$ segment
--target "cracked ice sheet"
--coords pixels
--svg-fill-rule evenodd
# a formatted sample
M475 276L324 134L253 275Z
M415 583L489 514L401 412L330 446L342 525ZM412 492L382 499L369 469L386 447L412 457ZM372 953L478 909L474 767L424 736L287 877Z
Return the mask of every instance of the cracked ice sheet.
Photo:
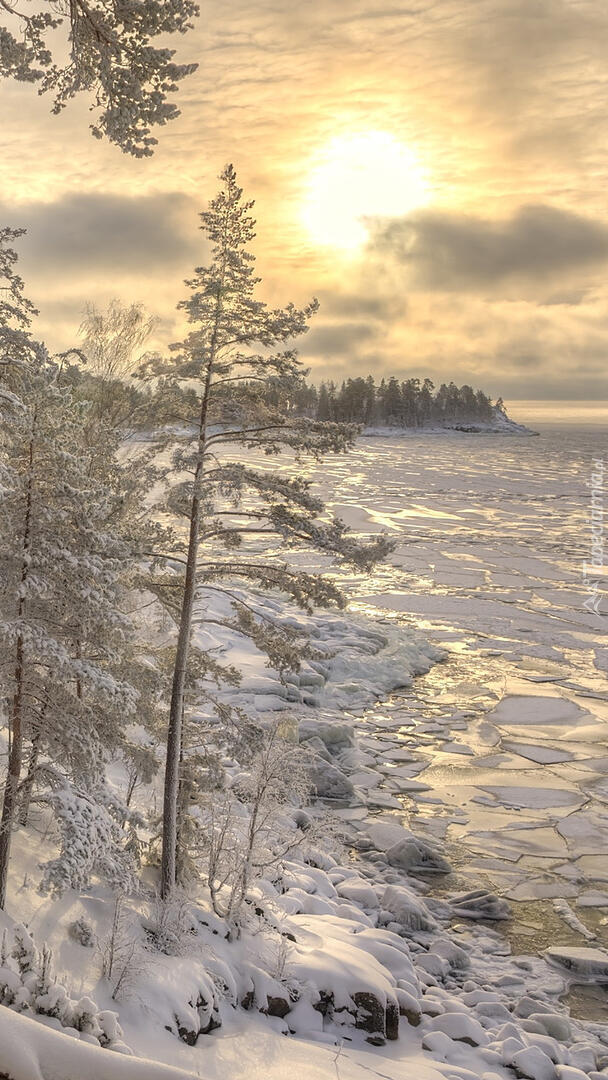
M460 854L471 846L471 833L508 829L517 838L530 831L535 853L521 854L520 867L504 857L502 876L506 886L507 870L535 880L534 858L560 882L588 891L592 882L576 881L577 876L599 879L601 858L591 853L595 833L599 845L608 828L595 814L599 802L608 811L608 786L603 786L605 748L598 744L608 741L606 702L579 696L605 691L602 674L608 670L608 650L596 617L584 611L580 569L585 552L582 530L587 503L587 457L573 448L560 430L559 436L512 444L465 438L360 441L353 460L335 458L314 473L330 500L339 501L354 528L372 520L369 510L387 514L386 524L399 545L388 564L366 578L345 574L341 581L357 604L422 628L431 641L447 643L454 679L445 679L443 734L421 736L416 725L405 741L394 736L392 744L433 757L428 768L417 775L442 802L434 805L419 795L402 799L412 826L429 832L451 818L448 840L455 840ZM556 792L558 800L590 797L595 817L574 825L590 806L514 807L483 788L533 787ZM506 702L474 720L469 712L466 733L451 732L449 712L471 708L472 702L456 685L465 681L495 689ZM522 724L510 711L514 698L533 700L535 715ZM438 743L454 741L470 747L476 756L441 753ZM425 719L434 703L420 693L407 699ZM569 838L554 831L560 822L576 832ZM419 512L422 508L452 515L443 519ZM501 831L492 852L498 863L500 854ZM374 746L385 753L391 738ZM419 516L399 513L413 508ZM555 858L564 858L556 873ZM441 664L433 670L441 678ZM430 682L423 678L419 691Z
M526 726L530 725L544 727L548 725L576 723L585 712L570 701L556 695L548 696L540 694L536 695L512 695L505 697L487 717L493 723L500 727Z
M545 856L568 858L568 848L565 841L554 828L541 826L522 829L516 828L504 828L498 831L491 831L469 833L469 845L482 854L494 852L494 853L516 863L524 854L533 854L540 857Z
M502 805L510 807L540 810L582 806L586 797L574 789L566 787L538 787L533 778L528 786L515 785L511 787L507 786L482 786L484 790L495 796Z
M503 746L507 749L523 757L540 764L553 764L571 760L573 756L570 752L555 747L522 743L503 741Z

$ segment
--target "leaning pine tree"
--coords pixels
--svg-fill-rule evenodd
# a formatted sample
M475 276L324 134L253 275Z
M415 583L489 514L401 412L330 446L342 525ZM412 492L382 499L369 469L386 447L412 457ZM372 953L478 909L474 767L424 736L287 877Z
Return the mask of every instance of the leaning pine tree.
M385 536L363 545L350 536L344 523L330 517L303 479L244 464L239 447L273 456L285 450L315 458L350 447L357 428L289 417L291 396L301 387L305 372L294 351L280 346L306 331L309 319L317 309L316 300L301 310L291 304L281 309L270 308L257 297L252 255L248 248L254 237L254 221L249 212L253 203L244 201L231 164L221 174L222 189L201 217L203 230L212 245L212 261L187 282L191 295L181 303L193 328L184 341L174 346L172 360L150 359L142 369L141 376L156 379L158 400L188 425L185 444L176 450L173 461L179 479L170 494L168 508L186 516L189 525L180 558L184 565L176 600L178 626L166 753L160 893L166 898L176 884L184 705L197 592L221 591L233 599L236 616L232 625L275 659L275 666L297 664L293 642L265 613L232 591L238 581L266 591L277 590L304 608L343 602L340 592L327 577L302 573L276 554L277 547L303 546L340 557L361 568L369 568L391 548ZM205 611L196 611L196 622L205 623Z

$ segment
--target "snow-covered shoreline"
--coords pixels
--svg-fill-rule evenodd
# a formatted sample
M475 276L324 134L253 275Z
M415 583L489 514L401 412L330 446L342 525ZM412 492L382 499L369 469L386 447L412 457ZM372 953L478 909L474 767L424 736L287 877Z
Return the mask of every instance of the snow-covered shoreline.
M501 414L500 418L487 423L474 421L470 423L458 422L445 422L441 424L436 423L414 428L383 426L375 426L365 427L361 433L361 437L374 438L443 435L458 433L465 434L492 435L506 435L530 437L540 434L522 424L520 424Z
M183 951L155 957L119 1008L124 1037L135 1058L92 1048L72 1028L64 1034L58 1021L43 1017L47 1032L35 1022L0 1009L0 1037L11 1050L0 1062L13 1080L77 1080L86 1070L121 1080L146 1076L240 1080L249 1075L281 1080L297 1059L307 1060L307 1076L323 1078L338 1053L342 1080L358 1080L361 1069L396 1080L415 1075L422 1080L507 1080L515 1074L525 1080L605 1080L608 1060L608 1027L571 1018L561 1000L570 982L593 980L599 970L608 978L608 955L597 949L552 948L545 956L512 956L499 929L509 906L483 888L463 894L436 890L435 883L449 878L450 868L438 844L420 840L376 794L377 783L388 774L396 792L425 791L411 776L412 753L401 739L402 719L398 713L361 726L362 713L307 706L300 711L300 741L348 781L351 790L320 792L342 819L352 854L340 861L321 848L297 853L285 861L279 877L258 882L252 894L261 924L246 931L240 941L231 941L203 896L193 906L196 930ZM60 942L75 914L85 918L101 937L112 913L111 890L98 887L39 906L27 889L22 904L32 897L32 926ZM66 949L64 936L58 951L75 981L85 977L91 954L74 943ZM102 981L92 993L101 1007L114 1006ZM273 956L281 939L286 945L284 956Z
M281 1080L301 1054L305 1056L308 1077L325 1077L337 1052L342 1080L358 1080L361 1068L397 1080L415 1075L422 1080L508 1080L514 1073L527 1080L606 1080L608 1028L571 1018L561 1001L570 983L594 979L598 970L608 971L608 954L599 950L553 949L546 955L511 956L500 927L510 907L483 887L463 893L435 885L450 880L450 866L440 846L404 827L398 793L424 799L429 788L415 779L418 769L399 712L365 714L368 703L429 668L442 654L398 623L377 625L362 616L332 615L320 635L334 646L322 679L312 687L304 671L298 695L268 694L268 674L261 685L253 678L254 656L243 687L249 704L266 716L297 711L300 743L317 758L318 796L342 821L351 855L340 859L319 848L295 853L285 861L279 877L259 881L251 894L261 921L234 943L202 895L193 905L196 929L185 952L156 956L119 1007L124 1038L135 1059L88 1047L73 1029L64 1034L58 1021L40 1018L55 1031L39 1030L39 1023L1 1012L0 1035L13 1046L26 1039L27 1052L17 1049L2 1063L13 1080L75 1080L87 1069L123 1080L146 1075L237 1079L258 1073L263 1060L265 1080ZM72 979L103 1008L115 1007L103 983L90 986L90 952L72 943L66 951L66 932L74 917L84 918L100 939L107 930L112 908L111 889L99 887L40 905L29 888L21 889L21 911L31 912L30 927L53 944ZM146 905L134 900L130 905L137 920ZM286 944L283 958L274 957L281 940ZM388 779L393 795L377 791ZM30 848L25 877L35 854Z

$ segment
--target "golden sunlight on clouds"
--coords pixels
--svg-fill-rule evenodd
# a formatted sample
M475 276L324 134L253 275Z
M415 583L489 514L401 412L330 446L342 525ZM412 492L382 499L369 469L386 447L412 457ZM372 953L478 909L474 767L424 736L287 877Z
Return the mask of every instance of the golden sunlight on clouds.
M115 295L144 304L161 319L156 347L165 350L184 330L175 305L184 294L183 280L208 257L197 216L217 189L217 173L231 161L248 198L255 199L257 271L263 279L262 298L274 305L320 297L320 311L298 348L316 379L374 373L470 383L508 399L601 400L605 397L608 312L608 156L607 4L602 0L470 0L310 0L300 7L286 0L206 0L203 16L179 44L179 60L201 65L176 96L182 115L160 130L155 157L137 161L87 136L88 101L81 99L56 117L49 117L49 100L24 83L0 82L0 224L28 227L19 245L22 274L41 314L35 331L57 350L74 345L86 302L104 305Z
M428 182L414 152L390 134L379 130L354 134L336 136L322 148L308 181L302 215L302 222L313 240L317 243L346 251L357 251L368 239L365 219L375 217L399 217L423 205L428 200Z

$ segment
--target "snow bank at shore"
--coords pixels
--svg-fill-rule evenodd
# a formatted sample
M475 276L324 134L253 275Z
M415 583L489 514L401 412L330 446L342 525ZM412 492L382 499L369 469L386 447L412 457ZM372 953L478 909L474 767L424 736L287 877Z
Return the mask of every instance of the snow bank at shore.
M229 619L232 614L231 602L215 593L206 594L203 588L198 603L212 612L216 625L195 631L194 641L202 648L212 651L222 664L235 666L243 675L238 690L220 692L222 696L257 714L287 709L361 710L379 697L411 683L413 677L423 673L444 656L443 651L427 641L423 635L388 620L380 624L355 613L328 611L306 615L289 608L282 599L249 591L248 602L274 619L275 623L300 635L303 643L309 643L316 655L311 659L304 658L297 673L288 673L283 681L252 642L217 624L221 619ZM236 597L242 594L237 585L232 592Z

